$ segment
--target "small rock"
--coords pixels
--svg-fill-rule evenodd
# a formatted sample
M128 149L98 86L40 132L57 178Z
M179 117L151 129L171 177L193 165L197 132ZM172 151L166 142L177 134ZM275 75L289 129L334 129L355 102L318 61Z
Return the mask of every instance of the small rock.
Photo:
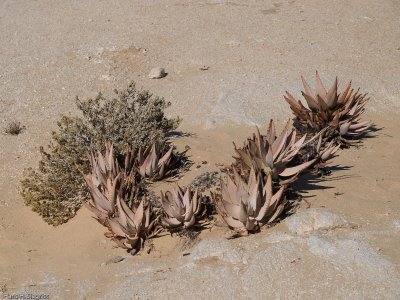
M124 257L120 256L115 256L117 257L114 257L110 259L105 262L105 265L108 265L114 263L118 263L124 260Z
M205 66L205 65L201 67L201 68L199 69L204 71L209 69L209 66Z
M350 225L342 216L335 214L327 210L319 208L312 208L299 213L293 215L285 220L286 225L291 233L302 234L306 234L314 231L321 230L331 230L336 228L343 227Z
M158 68L153 68L150 72L148 76L151 79L159 79L165 77L167 74L164 68L156 67Z

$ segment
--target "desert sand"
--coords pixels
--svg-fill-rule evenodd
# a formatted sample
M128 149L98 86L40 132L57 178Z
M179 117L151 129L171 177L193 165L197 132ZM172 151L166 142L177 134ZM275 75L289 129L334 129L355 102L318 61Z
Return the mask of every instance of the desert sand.
M50 295L50 299L288 299L400 299L400 159L400 121L398 115L400 99L400 2L387 0L319 1L313 0L266 1L1 1L0 8L0 118L2 128L11 120L19 120L27 129L18 136L0 135L0 295L27 293ZM256 125L264 128L271 117L281 124L291 117L289 108L282 96L286 90L301 98L300 73L311 80L316 69L328 83L337 75L341 86L350 79L371 97L364 119L373 121L377 130L358 147L342 150L332 163L332 174L318 182L302 181L296 185L307 201L301 201L296 213L273 227L253 236L232 240L225 240L226 229L218 226L203 232L192 245L177 237L165 236L154 240L152 245L136 256L130 256L104 237L104 228L92 219L89 212L83 208L71 221L56 228L48 225L25 205L17 191L24 168L37 166L39 158L38 146L47 144L61 114L75 114L74 97L94 97L100 90L109 96L114 88L123 88L132 81L173 103L168 115L183 117L183 122L179 130L193 135L173 139L179 150L189 145L193 168L180 179L180 184L187 184L202 172L218 170L218 165L232 162L233 141L240 145L254 130ZM164 67L168 75L161 79L149 79L148 74L153 67ZM152 186L156 191L167 188L168 182Z

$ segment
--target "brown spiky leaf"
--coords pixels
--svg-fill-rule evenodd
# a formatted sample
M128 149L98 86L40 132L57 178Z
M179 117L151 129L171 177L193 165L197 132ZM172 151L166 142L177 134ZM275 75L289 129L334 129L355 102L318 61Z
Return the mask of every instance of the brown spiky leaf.
M173 189L164 193L161 190L161 197L159 201L163 209L164 213L162 220L163 224L169 229L188 229L194 226L204 226L208 224L205 218L206 209L202 203L202 195L196 190L194 191L189 187L183 190L177 183Z
M141 176L152 181L159 180L172 175L177 172L177 158L173 152L173 148L167 145L162 146L154 142L148 147L144 151L140 148L138 152L138 156L134 158L135 160L135 164L137 167ZM129 149L128 152L136 152L136 149Z
M295 126L298 131L303 132L315 133L329 126L329 130L324 133L325 138L329 140L334 140L336 144L340 144L346 147L350 143L357 142L362 135L368 132L370 127L369 123L362 123L366 125L359 126L359 118L364 111L364 107L368 100L367 94L360 94L358 89L355 93L351 88L351 81L347 84L341 92L338 92L338 82L337 77L328 92L326 90L319 76L318 72L316 72L316 93L314 96L311 89L302 75L301 78L305 90L302 94L308 105L309 109L302 105L301 101L297 102L295 98L287 92L284 98L289 104L292 111L295 116Z
M244 147L240 149L235 147L235 151L237 155L236 160L242 169L242 173L249 173L253 167L263 171L266 175L271 174L274 181L284 180L287 183L295 180L297 174L305 170L315 162L314 160L307 160L293 166L293 161L305 142L306 135L296 141L296 131L292 130L289 134L289 121L286 125L278 137L275 134L275 127L272 119L269 126L266 135L261 135L257 127L257 134L253 135L253 139L248 139Z
M261 227L267 224L271 224L279 215L282 211L285 205L285 200L281 198L285 186L281 186L278 192L274 193L271 174L267 175L267 180L265 184L264 183L262 174L251 167L249 179L247 181L239 175L233 166L234 174L233 178L228 176L225 181L221 181L221 194L211 194L216 205L218 212L229 227L235 231L241 236L245 236L251 233L257 232Z

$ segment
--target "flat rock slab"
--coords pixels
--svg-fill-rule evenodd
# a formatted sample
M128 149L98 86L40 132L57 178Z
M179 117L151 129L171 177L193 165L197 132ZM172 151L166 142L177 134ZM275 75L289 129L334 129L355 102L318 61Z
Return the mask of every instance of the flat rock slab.
M284 220L290 232L261 233L233 240L227 240L223 238L213 238L200 241L191 251L191 255L186 259L180 259L162 268L162 272L154 271L129 273L125 281L120 277L111 291L103 294L104 299L125 298L133 297L137 299L159 298L188 299L330 299L400 299L400 276L395 264L390 261L358 230L342 216L325 209L313 208L298 213ZM343 227L351 229L344 231L335 231L334 229ZM131 267L136 270L140 269L138 265ZM395 239L397 231L392 228Z
M396 264L392 262L368 238L370 233L357 230L341 231L316 231L307 235L283 232L261 233L233 240L214 238L202 240L193 248L189 257L166 257L156 262L136 262L134 257L128 257L125 264L116 264L106 272L100 272L99 276L107 280L101 285L98 278L80 282L73 287L67 286L68 282L51 274L44 274L35 281L29 281L17 292L26 293L39 293L49 294L55 299L65 299L65 290L70 289L75 295L89 299L259 299L400 299L400 276ZM395 240L399 234L397 230L392 229L385 233Z
M158 272L158 267L151 271L130 273L118 278L109 292L102 295L106 299L243 299L400 299L400 277L395 265L362 238L350 233L342 233L331 232L306 236L291 235L285 234L283 239L275 238L271 244L263 233L236 241L219 239L204 240L195 247L190 259L178 261L174 267L162 268L163 272ZM244 242L253 243L252 247L248 249L240 246ZM144 266L131 265L133 270ZM241 257L246 257L245 264Z
M337 239L337 237L329 238L315 235L308 237L297 237L289 241L278 243L259 249L249 263L248 267L241 276L242 286L249 299L398 299L400 295L400 282L399 275L394 265L388 261L366 242L353 238L345 237Z
M203 260L214 258L230 264L242 263L242 255L239 249L232 244L231 242L226 239L222 238L217 238L219 239L202 240L194 249L191 255L191 262L197 262Z

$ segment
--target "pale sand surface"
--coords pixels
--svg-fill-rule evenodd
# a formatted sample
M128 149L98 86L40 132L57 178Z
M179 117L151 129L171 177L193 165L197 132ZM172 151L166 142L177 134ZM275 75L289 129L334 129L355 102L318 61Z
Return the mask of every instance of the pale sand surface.
M28 128L19 136L0 136L0 284L7 292L42 291L64 299L108 297L137 298L160 298L157 287L182 272L182 280L190 283L168 294L168 298L183 298L188 288L207 289L221 279L220 287L203 296L219 295L218 291L224 290L223 298L319 298L325 295L334 298L397 298L400 294L400 159L400 122L397 111L400 101L400 5L398 1L328 1L121 1L113 3L105 1L2 1L0 9L0 118L2 127L15 117ZM300 253L307 253L297 265L291 257L287 266L265 237L289 232L284 222L254 237L230 242L231 252L238 250L250 261L238 263L210 256L193 262L191 255L182 257L183 251L180 239L167 236L153 241L156 250L131 258L103 237L104 229L83 209L68 223L56 228L47 225L24 205L17 191L18 183L24 168L38 165L38 146L46 144L60 114L75 113L74 96L91 97L101 90L110 95L113 88L123 88L131 80L172 102L171 115L179 115L185 119L180 129L195 136L173 139L181 150L188 144L194 166L180 181L185 185L202 172L218 169L216 163L230 164L234 140L238 145L253 132L255 124L263 126L273 116L281 125L291 114L281 96L286 89L300 97L300 73L311 79L316 68L329 83L338 74L341 83L352 78L355 86L372 95L365 118L373 121L380 130L359 147L341 151L333 164L339 166L323 181L307 187L305 195L312 208L324 208L344 217L354 226L332 231L326 236L317 232L315 238L332 240L339 252L335 257L347 263L341 265L316 251L313 237L301 237L294 248ZM278 283L286 282L279 270L272 269L269 279L271 289L282 294L254 294L247 276L249 272L258 273L252 269L263 246L271 248L269 263L275 260L290 280L284 291ZM353 239L367 261L357 260L356 254L348 263L343 253L352 253L347 246ZM150 69L157 66L165 67L168 75L159 81L146 78ZM200 235L202 242L225 235L225 229L217 227ZM108 259L120 255L126 257L123 262L102 266ZM280 241L279 248L290 257L292 244ZM138 285L143 283L144 296L129 281L133 277ZM197 270L186 273L179 268L193 266ZM227 292L232 285L238 287L232 295ZM298 211L307 211L307 204L303 202ZM207 283L208 276L220 278ZM164 184L156 184L155 189L165 188ZM204 160L209 163L194 168ZM210 68L205 71L199 69L204 65ZM324 270L337 270L333 275ZM236 284L229 284L230 275ZM354 286L345 285L354 279ZM331 246L325 254L333 253ZM190 285L191 278L199 280Z

